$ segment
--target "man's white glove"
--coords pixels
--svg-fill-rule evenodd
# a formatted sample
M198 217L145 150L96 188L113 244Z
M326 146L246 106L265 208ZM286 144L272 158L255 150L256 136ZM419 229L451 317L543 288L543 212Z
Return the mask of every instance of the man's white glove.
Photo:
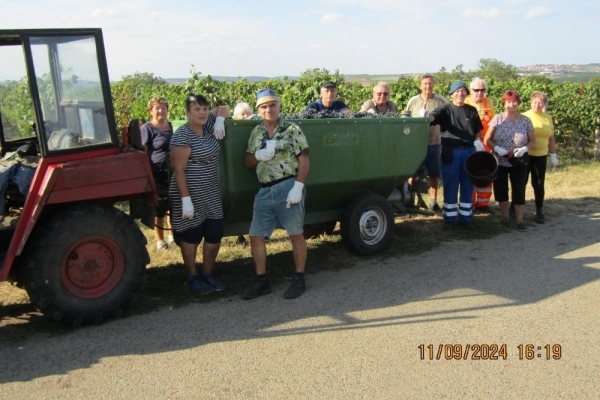
M517 148L513 150L514 154L513 153L514 157L519 158L523 157L528 151L528 150L527 146L522 146L524 147Z
M473 144L476 149L476 151L484 151L484 147L482 141L480 139L476 139Z
M267 148L262 149L258 150L255 153L255 158L260 161L267 161L271 160L274 156L274 151Z
M185 219L193 219L194 215L194 207L191 200L191 197L187 196L188 197L183 197L181 198L182 204L182 218Z
M428 112L425 108L421 108L418 113L420 117L426 117L428 116Z
M287 208L290 208L291 204L299 204L302 198L302 193L304 185L302 182L296 181L295 181L293 187L288 194L287 199Z
M508 151L502 147L499 146L495 146L494 148L494 152L496 152L499 156L503 157L504 156L508 153Z
M216 119L214 126L213 134L218 140L222 140L225 136L225 134L224 117L218 116Z
M550 164L553 168L554 167L557 165L558 165L558 159L556 154L550 154Z

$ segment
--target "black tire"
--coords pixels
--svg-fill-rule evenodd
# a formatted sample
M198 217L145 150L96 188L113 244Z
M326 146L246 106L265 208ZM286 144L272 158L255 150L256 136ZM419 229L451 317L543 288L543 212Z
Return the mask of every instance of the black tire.
M335 229L337 221L327 221L327 222L312 224L308 224L304 225L303 230L303 234L306 240L307 239L317 238L324 234L331 235Z
M374 193L365 193L352 201L347 207L341 222L341 234L343 243L352 251L360 255L371 255L379 253L389 246L393 240L394 224L394 217L392 208L385 198Z
M120 314L123 307L130 303L141 287L145 276L145 268L150 260L146 246L147 241L134 220L126 214L114 208L96 204L83 204L66 208L57 212L40 226L29 241L24 253L28 255L24 261L25 273L25 287L34 306L48 316L55 320L77 325L88 322L98 322Z

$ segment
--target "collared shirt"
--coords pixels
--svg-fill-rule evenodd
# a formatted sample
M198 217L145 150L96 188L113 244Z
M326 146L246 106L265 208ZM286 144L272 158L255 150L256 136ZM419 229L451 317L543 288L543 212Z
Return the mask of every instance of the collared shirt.
M259 161L256 167L256 171L258 179L261 184L265 184L291 176L297 175L298 165L298 156L304 152L308 153L309 149L306 137L298 125L280 118L276 129L271 139L276 141L275 151L275 155L270 161ZM251 131L246 152L246 154L253 154L258 150L266 148L266 141L270 139L264 122L255 127Z
M313 109L317 111L317 112L325 110L328 111L342 112L348 110L349 108L345 103L339 100L334 100L331 107L327 107L323 104L321 100L318 100L312 103L311 103L306 106L306 111Z
M448 100L444 97L438 94L434 93L432 99L425 99L420 95L416 95L409 99L406 109L411 112L411 117L419 117L419 112L423 107L426 101L426 110L430 113L435 110L439 106L448 103ZM435 145L440 144L440 125L431 125L429 131L429 138L428 145Z
M384 115L390 113L398 113L398 109L394 102L388 100L386 103L387 109L384 113L375 102L372 98L364 103L361 107L360 112L368 112L371 110L378 115Z

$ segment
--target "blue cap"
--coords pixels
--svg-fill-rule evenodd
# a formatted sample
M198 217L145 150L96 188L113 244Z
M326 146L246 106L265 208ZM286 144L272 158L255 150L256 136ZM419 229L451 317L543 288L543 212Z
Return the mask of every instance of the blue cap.
M461 80L453 81L450 87L449 95L452 95L455 91L461 87L464 87L468 95L469 93L469 91L465 83Z
M262 89L258 91L257 96L257 100L256 107L260 106L262 104L269 102L276 102L280 103L280 99L279 98L272 89Z

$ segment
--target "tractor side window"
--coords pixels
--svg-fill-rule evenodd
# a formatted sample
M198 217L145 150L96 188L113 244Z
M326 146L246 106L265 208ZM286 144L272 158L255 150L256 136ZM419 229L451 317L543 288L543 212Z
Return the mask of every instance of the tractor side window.
M0 133L2 134L4 143L9 142L35 138L35 114L28 84L24 55L21 46L0 46L0 89L0 112L1 118ZM8 148L9 151L16 150Z

